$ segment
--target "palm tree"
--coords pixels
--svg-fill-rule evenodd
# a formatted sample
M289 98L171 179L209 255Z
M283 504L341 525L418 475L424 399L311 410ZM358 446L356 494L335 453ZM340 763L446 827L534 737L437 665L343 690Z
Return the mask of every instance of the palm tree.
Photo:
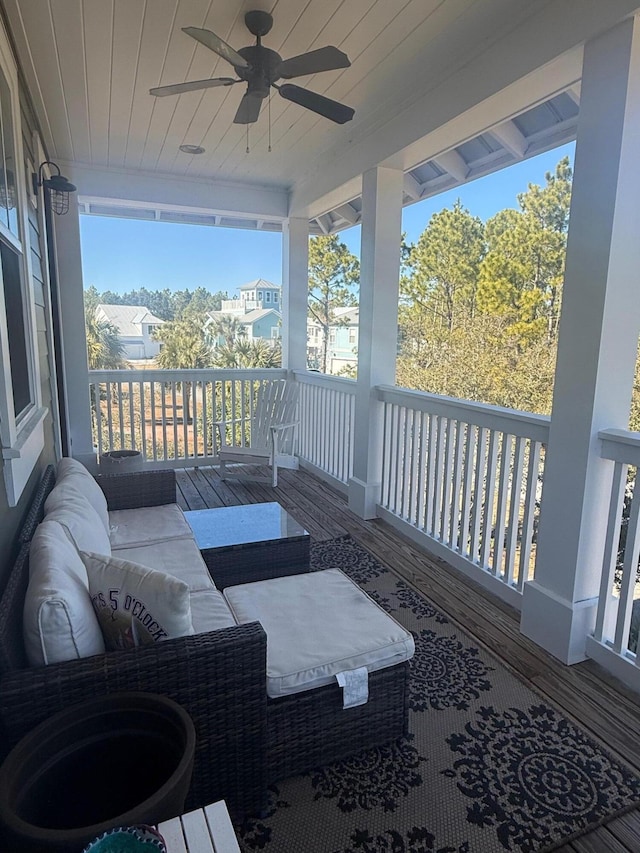
M226 344L217 348L213 354L213 362L216 367L231 369L272 368L280 367L282 362L281 348L279 344L272 346L263 338L250 341L243 340L238 341L232 346Z
M154 330L154 339L161 343L161 349L155 360L159 368L166 369L199 369L211 366L211 353L205 342L201 326L193 319L166 322ZM189 402L191 383L186 383L183 393L187 422L192 422L189 410Z
M208 336L213 348L215 348L219 340L223 340L222 346L233 347L239 338L245 338L247 333L246 328L238 317L230 314L224 314L212 320Z
M124 347L120 341L118 328L113 324L99 316L95 307L85 312L85 323L88 363L90 370L109 369L119 369L127 367L124 357Z

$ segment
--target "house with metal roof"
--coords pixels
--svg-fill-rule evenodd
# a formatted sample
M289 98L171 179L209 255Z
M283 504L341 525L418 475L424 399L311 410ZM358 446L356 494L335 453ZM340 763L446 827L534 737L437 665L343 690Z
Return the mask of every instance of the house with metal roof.
M118 329L119 337L124 349L124 356L129 359L152 359L160 352L161 344L153 338L153 331L165 321L154 315L144 306L136 306L112 304L99 304L96 309L98 317L109 322Z

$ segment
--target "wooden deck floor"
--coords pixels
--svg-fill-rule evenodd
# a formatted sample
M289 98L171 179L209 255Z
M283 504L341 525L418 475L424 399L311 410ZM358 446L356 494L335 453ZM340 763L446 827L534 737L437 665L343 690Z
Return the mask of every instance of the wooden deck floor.
M248 481L220 481L215 470L203 468L177 471L179 498L184 510L276 500L310 532L312 539L322 540L348 534L388 566L423 590L429 598L527 684L545 696L602 742L610 751L627 761L640 773L640 698L591 661L567 668L519 633L517 612L459 574L454 568L422 551L380 520L364 521L349 511L345 498L307 472L279 471L280 483L276 490L265 484ZM562 853L638 853L640 849L640 812L639 808L558 849Z

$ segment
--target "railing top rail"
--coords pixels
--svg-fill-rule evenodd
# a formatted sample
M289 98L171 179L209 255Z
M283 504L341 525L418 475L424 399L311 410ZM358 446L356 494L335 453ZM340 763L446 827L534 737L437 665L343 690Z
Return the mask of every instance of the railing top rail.
M345 377L339 377L331 375L303 370L292 370L295 380L305 384L314 385L333 388L348 393L355 393L356 389L356 382L352 379Z
M376 387L379 400L389 403L453 419L491 429L495 429L543 443L547 443L549 434L550 417L486 404L418 391L401 388L397 386L381 385Z
M145 381L181 381L186 377L194 381L255 380L286 378L288 374L287 370L280 368L242 369L220 369L216 368L190 369L185 368L168 370L158 369L129 370L125 369L117 370L89 370L89 382L101 382L110 381L114 382Z
M602 440L600 457L636 466L640 465L640 432L634 432L629 430L615 429L605 429L598 432L598 438Z

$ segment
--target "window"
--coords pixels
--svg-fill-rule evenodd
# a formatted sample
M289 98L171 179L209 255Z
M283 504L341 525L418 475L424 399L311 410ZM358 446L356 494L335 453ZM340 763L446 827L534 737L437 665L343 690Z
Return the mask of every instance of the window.
M273 294L273 302L276 303L278 302L278 295L275 291Z
M5 33L0 24L0 334L0 439L3 461L2 470L9 506L16 505L44 446L43 420L47 410L40 408L40 391L34 317L35 313L30 287L29 250L27 233L25 176L19 128L18 90L17 71Z
M269 292L265 292L264 297L264 301L267 302L271 302L271 293Z
M329 341L331 344L335 344L336 340L336 332L334 331L330 331L329 336Z
M354 328L349 328L348 337L349 344L356 344L357 340L357 330Z

